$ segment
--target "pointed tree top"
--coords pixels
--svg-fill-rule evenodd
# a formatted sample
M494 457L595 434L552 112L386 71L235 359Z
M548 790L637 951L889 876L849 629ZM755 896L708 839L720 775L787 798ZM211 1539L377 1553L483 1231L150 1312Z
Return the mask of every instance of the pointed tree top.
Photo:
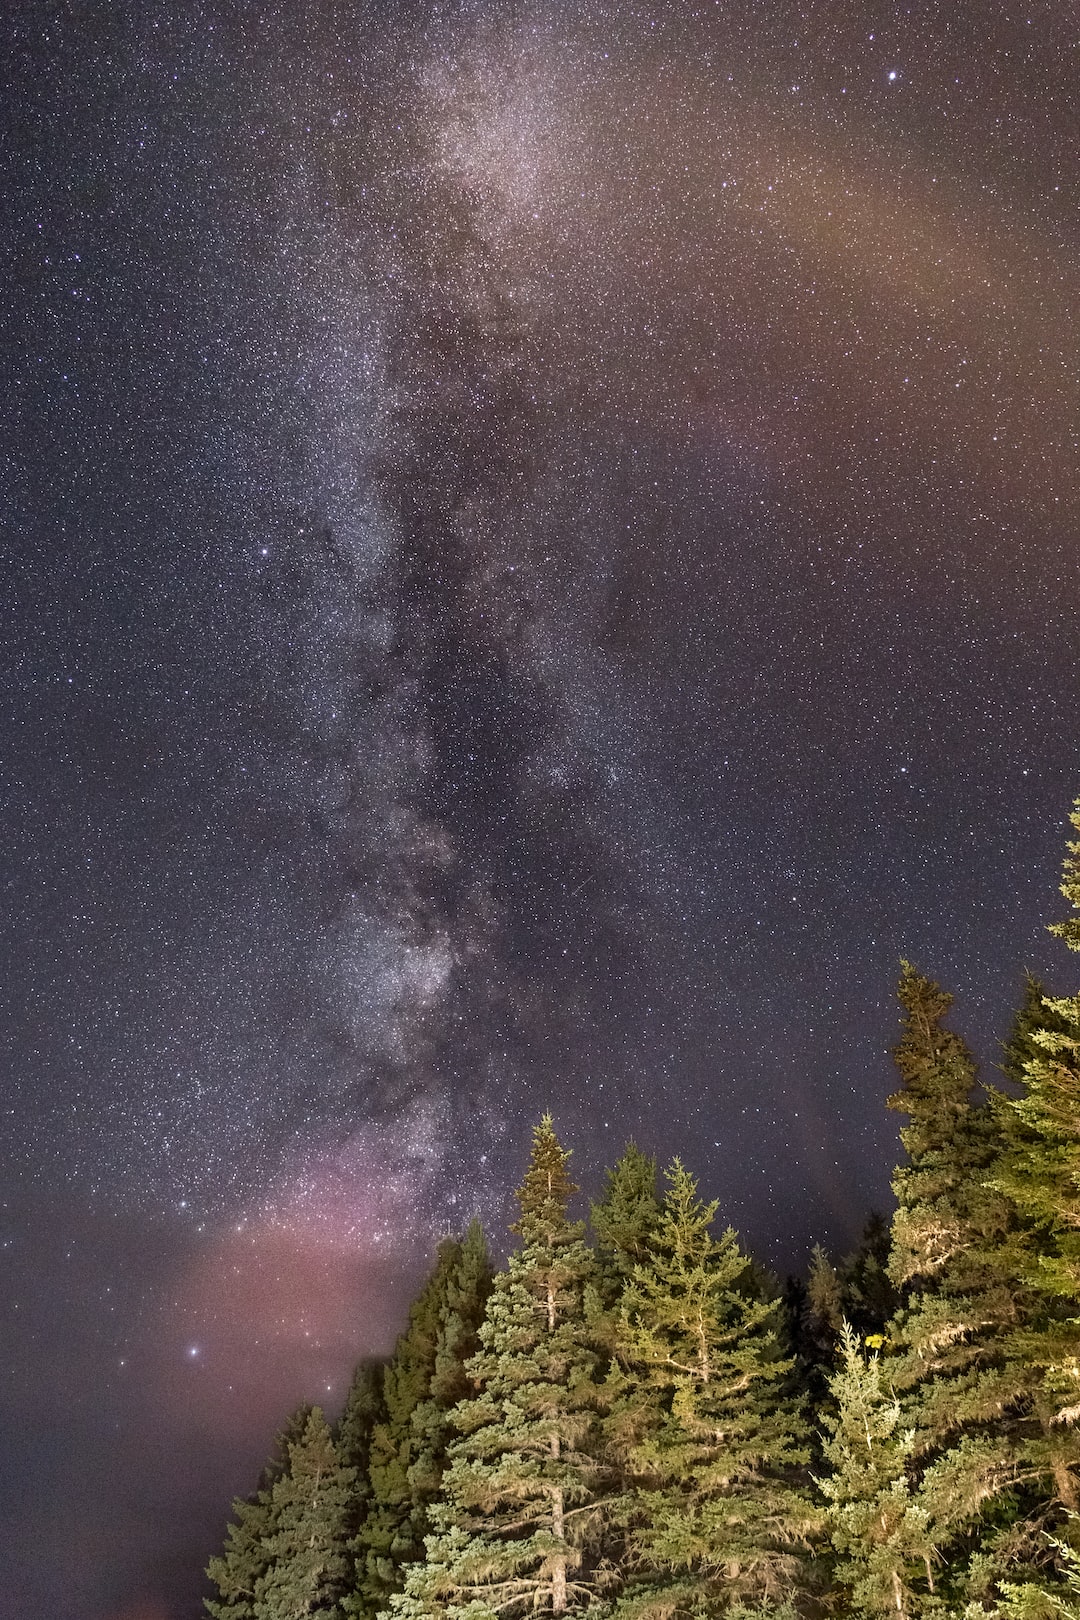
M535 1223L552 1230L565 1224L569 1199L579 1190L568 1174L569 1151L562 1147L555 1133L552 1117L548 1112L534 1129L530 1161L521 1185L515 1193L522 1214L511 1229L523 1235Z
M637 1236L655 1221L658 1210L656 1191L657 1170L656 1163L631 1140L626 1146L614 1166L606 1171L604 1195L592 1208L593 1225L601 1241L610 1240L617 1245L628 1236Z
M906 1015L902 1036L892 1055L903 1082L902 1090L887 1098L887 1107L916 1118L929 1109L967 1110L976 1077L974 1059L962 1038L941 1023L953 1004L953 996L933 980L920 973L911 963L903 960L897 994ZM905 1138L905 1145L911 1153L913 1144Z
M946 1015L953 1005L954 997L933 980L920 972L916 966L906 959L901 959L901 972L897 992L898 999L911 1020L924 1022L928 1025L935 1024Z
M1080 839L1067 842L1067 851L1060 890L1076 912L1080 913ZM1059 923L1049 925L1049 931L1064 940L1070 949L1080 950L1080 916L1073 916ZM1075 801L1069 818L1074 828L1080 833L1080 796Z

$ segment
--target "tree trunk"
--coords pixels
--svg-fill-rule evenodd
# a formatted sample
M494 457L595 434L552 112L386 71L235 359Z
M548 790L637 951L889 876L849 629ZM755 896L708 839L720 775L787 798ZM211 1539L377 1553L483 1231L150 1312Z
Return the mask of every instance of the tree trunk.
M1076 1514L1080 1509L1080 1499L1078 1499L1077 1484L1072 1472L1064 1458L1059 1457L1054 1459L1053 1474L1055 1485L1059 1499L1068 1512Z
M565 1611L567 1602L567 1560L564 1554L560 1554L555 1560L552 1572L552 1612L560 1615ZM557 1487L553 1494L552 1505L552 1522L553 1534L557 1540L562 1541L564 1528L563 1511L563 1493Z
M552 1612L561 1615L566 1610L567 1596L567 1563L565 1555L560 1554L555 1561L552 1573ZM554 1485L551 1492L552 1512L552 1530L555 1540L561 1543L564 1539L564 1496L561 1486ZM551 1455L556 1462L560 1456L560 1436L556 1433L551 1436Z

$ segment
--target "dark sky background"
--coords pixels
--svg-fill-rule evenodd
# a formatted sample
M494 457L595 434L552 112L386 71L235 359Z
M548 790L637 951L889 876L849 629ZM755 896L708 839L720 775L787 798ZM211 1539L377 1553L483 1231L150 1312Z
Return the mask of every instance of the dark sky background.
M356 1357L389 1347L435 1236L480 1210L499 1243L534 1119L549 1105L590 1187L629 1134L662 1157L680 1153L765 1261L797 1267L814 1239L841 1249L888 1193L896 1120L885 1112L898 959L905 954L958 992L957 1020L991 1072L1025 963L1071 991L1076 972L1050 939L1067 810L1080 785L1080 269L1080 18L1061 3L454 3L326 0L31 0L5 9L2 49L2 659L3 1106L0 1614L15 1620L195 1620L203 1566L286 1414L301 1397L337 1406Z

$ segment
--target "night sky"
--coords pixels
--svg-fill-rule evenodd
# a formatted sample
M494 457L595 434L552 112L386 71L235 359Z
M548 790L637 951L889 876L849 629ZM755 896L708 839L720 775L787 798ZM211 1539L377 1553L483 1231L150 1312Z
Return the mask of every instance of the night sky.
M2 1043L0 1615L16 1620L195 1620L203 1566L288 1411L303 1397L337 1408L355 1359L391 1344L435 1238L479 1211L499 1246L534 1119L549 1106L589 1189L629 1135L663 1158L679 1152L764 1261L798 1267L815 1239L841 1249L887 1195L897 1121L884 1110L900 956L944 981L990 1078L1025 964L1071 992L1076 963L1050 938L1069 805L1080 788L1080 82L1080 16L1062 3L609 3L405 0L31 0L6 8L0 57L2 328Z

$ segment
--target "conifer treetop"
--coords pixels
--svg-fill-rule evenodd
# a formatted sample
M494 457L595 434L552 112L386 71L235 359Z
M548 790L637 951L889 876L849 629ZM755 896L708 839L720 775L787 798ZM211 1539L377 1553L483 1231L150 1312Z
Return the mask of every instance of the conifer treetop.
M915 1157L921 1149L920 1117L931 1108L935 1132L940 1131L944 1115L951 1112L958 1121L969 1111L975 1080L974 1062L963 1038L942 1026L941 1021L953 1006L953 996L907 961L902 960L897 995L906 1015L905 1030L893 1054L904 1088L887 1099L887 1107L912 1117L911 1139L902 1131L905 1148Z
M569 1150L563 1148L557 1139L551 1114L547 1112L535 1128L529 1163L521 1185L514 1193L522 1213L510 1228L528 1243L537 1239L548 1240L566 1226L568 1204L573 1195L579 1190L568 1174Z
M600 1243L617 1248L640 1259L643 1253L646 1234L655 1225L659 1211L656 1190L657 1169L655 1161L630 1140L614 1166L606 1172L604 1196L592 1206L592 1224Z
M1076 912L1080 913L1080 840L1068 841L1060 891ZM1064 940L1071 950L1080 950L1080 914L1049 926L1049 932ZM1080 796L1075 800L1069 819L1074 829L1080 832Z

